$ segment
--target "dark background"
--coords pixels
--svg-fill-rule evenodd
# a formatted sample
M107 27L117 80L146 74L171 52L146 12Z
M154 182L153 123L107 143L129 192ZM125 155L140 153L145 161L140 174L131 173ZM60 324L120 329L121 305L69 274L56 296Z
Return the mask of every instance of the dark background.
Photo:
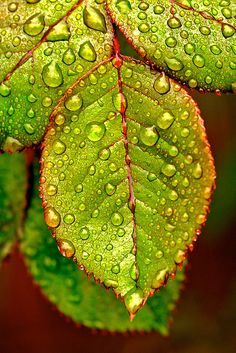
M203 95L191 92L199 104L205 124L215 160L217 173L217 189L214 195L211 212L207 224L202 233L191 256L185 286L174 314L174 319L168 338L162 338L158 333L142 334L112 335L108 333L94 332L83 327L79 328L58 314L44 298L33 284L20 256L17 251L6 261L0 269L0 353L66 353L71 352L85 353L89 352L118 353L230 353L236 352L236 265L235 261L236 243L236 219L235 214L236 196L236 100L234 95L224 95L220 97L211 94Z

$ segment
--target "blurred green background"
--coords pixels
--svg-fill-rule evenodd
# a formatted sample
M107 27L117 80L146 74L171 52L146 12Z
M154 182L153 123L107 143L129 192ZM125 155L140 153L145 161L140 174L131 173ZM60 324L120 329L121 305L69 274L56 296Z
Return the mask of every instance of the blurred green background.
M78 328L71 322L62 317L41 295L38 288L34 286L21 258L17 251L6 261L0 269L0 353L66 353L71 352L86 353L98 351L104 353L236 353L236 337L235 333L236 317L236 219L235 215L236 201L236 97L232 95L223 95L219 97L212 94L200 94L193 91L190 93L198 103L202 113L215 160L217 175L217 188L212 201L211 210L207 223L190 257L190 263L188 267L185 285L181 298L174 313L174 317L169 338L163 338L158 333L142 334L113 335L103 332L94 332L82 327Z

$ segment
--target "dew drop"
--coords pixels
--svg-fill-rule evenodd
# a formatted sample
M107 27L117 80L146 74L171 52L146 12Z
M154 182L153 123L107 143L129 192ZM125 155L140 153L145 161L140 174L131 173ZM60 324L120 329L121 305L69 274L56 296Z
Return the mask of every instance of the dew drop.
M152 282L151 287L155 289L160 288L165 282L168 270L169 269L165 268L163 269L158 271L155 277Z
M236 30L235 29L235 28L230 25L226 24L222 24L222 33L225 38L228 38L234 35Z
M51 207L47 207L45 210L44 215L46 223L49 227L55 228L59 226L61 220L61 216L60 215L55 209L56 208Z
M52 184L48 184L46 187L46 191L49 196L54 196L57 192L57 186Z
M170 83L169 78L164 74L162 74L155 80L154 85L154 89L160 94L166 94L170 89Z
M81 44L81 45L78 53L80 57L87 61L92 62L94 62L95 61L97 56L94 48L90 41L87 41Z
M25 123L24 126L25 131L30 135L34 134L35 132L35 128L29 123Z
M116 2L116 6L120 13L125 14L129 13L132 9L130 2L127 0L119 0Z
M114 265L111 270L114 274L118 274L120 271L120 266L118 265Z
M158 140L159 136L157 131L155 127L148 127L146 128L142 126L140 129L140 139L144 145L145 144L147 146L154 146Z
M179 59L173 57L171 58L165 58L165 61L169 69L173 70L174 71L181 71L179 70L183 69L184 65L183 64Z
M56 41L68 41L70 36L70 33L69 28L67 23L63 20L64 21L60 21L50 32L47 37L47 41L55 42Z
M90 234L89 229L86 227L84 227L80 230L79 235L82 240L87 240L89 238Z
M116 226L120 226L123 222L124 218L123 217L120 213L116 212L112 214L111 219L112 224Z
M74 111L72 112L79 110L82 106L83 102L81 96L79 94L75 94L75 95L70 96L66 99L65 103L65 107L70 111Z
M200 163L196 163L196 164L193 170L192 174L195 179L200 179L202 177L203 171L201 166Z
M92 29L106 33L107 31L107 29L104 15L97 9L91 6L87 6L84 10L83 15L84 22L86 26Z
M170 164L163 164L162 168L161 169L162 173L168 177L172 177L176 172L176 169L174 165Z
M58 140L56 140L53 144L53 149L55 153L59 155L65 152L66 148L66 146L62 141Z
M110 196L114 194L116 190L116 187L110 183L106 183L108 184L105 184L105 190L106 194Z
M62 71L60 67L55 61L51 61L50 63L44 66L42 73L42 77L45 84L49 87L55 88L60 86L63 82L63 76Z
M131 290L124 296L124 301L125 305L128 310L130 314L133 314L137 312L137 311L141 306L144 300L144 296L143 292L140 288L136 288Z
M203 58L204 57L198 54L197 54L195 55L194 55L193 59L192 59L195 66L201 68L205 66L205 59Z
M173 29L179 28L181 27L181 23L179 19L175 17L170 18L167 22L168 26Z
M30 36L36 36L41 33L44 29L45 25L44 15L38 13L28 18L23 27L24 32Z
M89 140L93 142L96 142L102 139L106 131L106 127L105 126L103 123L95 122L91 122L86 125L85 132Z
M158 127L159 127L164 130L168 129L171 126L175 119L175 116L169 111L164 111L164 113L163 113L157 117L157 123Z
M57 239L57 243L58 249L63 256L69 258L73 257L75 253L75 248L72 242L68 240L64 239Z
M8 86L3 83L1 84L0 85L0 95L4 97L8 97L10 95L11 91L11 90Z
M75 216L73 214L69 213L65 215L63 219L66 224L71 225L73 222L74 224L75 218Z
M147 179L151 182L157 179L157 178L156 174L149 172L147 176Z
M70 65L74 63L76 59L74 52L74 51L70 48L66 50L63 56L63 61L66 65Z

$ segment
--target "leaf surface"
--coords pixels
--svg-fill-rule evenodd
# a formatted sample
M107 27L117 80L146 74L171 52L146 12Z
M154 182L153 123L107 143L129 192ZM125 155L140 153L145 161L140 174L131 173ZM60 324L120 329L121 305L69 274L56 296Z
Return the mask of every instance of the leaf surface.
M27 265L34 279L48 299L63 313L71 318L77 323L82 324L90 328L103 329L120 332L131 331L147 331L156 330L165 335L168 333L168 323L170 318L170 314L179 296L179 292L184 276L183 272L178 272L177 278L153 297L148 300L145 307L135 318L132 323L130 322L125 309L114 296L110 291L106 292L92 280L88 280L84 273L78 270L75 264L60 255L55 245L55 241L51 236L44 222L41 201L38 196L38 176L35 172L35 186L33 196L28 213L22 238L21 248L25 256Z
M83 88L79 83L51 115L52 121L45 138L42 156L41 189L45 211L45 220L55 235L62 254L71 257L89 273L123 297L131 316L144 304L149 295L162 286L170 275L175 273L177 264L183 263L187 247L191 245L201 225L205 221L214 180L214 168L202 121L195 104L185 91L171 81L164 75L151 70L144 65L126 58L120 58L117 53L117 57L102 64L83 78ZM75 99L80 99L81 105L78 110L73 108Z
M143 2L136 0L108 0L108 8L112 18L139 53L164 70L174 78L191 87L212 91L218 90L236 92L236 4L234 0L225 1L217 0L204 1L186 0L166 0L162 1L150 0Z
M60 1L53 2L49 0L11 2L3 0L0 5L0 29L2 29L2 39L0 45L1 72L0 77L0 149L7 150L20 150L26 145L28 146L39 142L44 134L51 112L66 90L70 87L86 72L103 60L110 57L112 48L112 30L111 25L102 5L98 4L91 0L85 1Z
M0 156L0 262L9 254L14 243L22 221L23 214L25 203L25 197L27 182L25 156L22 154L16 154L12 155L4 154Z

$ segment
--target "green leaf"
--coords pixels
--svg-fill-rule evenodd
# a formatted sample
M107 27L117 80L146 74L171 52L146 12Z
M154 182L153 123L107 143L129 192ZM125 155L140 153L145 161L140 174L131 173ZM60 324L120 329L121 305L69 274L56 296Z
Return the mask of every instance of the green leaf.
M174 78L193 88L199 88L210 91L219 90L223 91L236 92L236 4L234 0L225 1L171 0L158 1L150 0L143 2L136 0L108 0L109 13L114 21L140 54L150 60Z
M214 180L214 167L203 124L195 104L183 89L162 74L152 71L146 66L135 61L119 57L117 53L115 58L101 65L83 77L83 88L79 83L53 113L54 118L45 137L42 158L41 189L47 225L52 228L62 254L71 257L108 287L112 287L115 293L124 297L125 303L132 316L145 302L147 298L165 283L167 278L176 271L176 264L182 263L187 249L199 233L199 229L205 221ZM74 103L79 98L81 107L74 112Z
M25 202L25 196L27 183L25 157L23 154L17 154L11 155L5 154L0 156L0 262L9 254L14 243L22 221Z
M109 20L105 15L103 5L96 4L93 0L83 1L74 0L68 1L61 0L54 2L50 0L38 1L4 2L0 7L0 28L2 32L0 51L1 68L0 79L0 148L6 151L14 151L39 142L44 134L52 110L64 96L68 94L67 90L82 76L101 61L111 56L113 32Z
M42 291L51 302L55 304L60 311L71 318L77 323L93 328L122 332L129 330L146 331L156 330L165 335L168 333L168 323L170 318L170 314L179 295L180 288L184 277L183 272L178 271L175 281L171 281L169 284L153 297L149 299L144 309L139 313L131 323L124 308L110 291L106 292L92 280L89 281L83 272L79 271L73 263L60 255L55 245L55 241L50 235L50 233L43 221L43 212L40 199L37 194L38 187L37 182L38 178L35 172L35 179L36 179L33 196L28 213L25 226L25 230L22 239L21 248L25 256L28 268L37 284L41 287Z

